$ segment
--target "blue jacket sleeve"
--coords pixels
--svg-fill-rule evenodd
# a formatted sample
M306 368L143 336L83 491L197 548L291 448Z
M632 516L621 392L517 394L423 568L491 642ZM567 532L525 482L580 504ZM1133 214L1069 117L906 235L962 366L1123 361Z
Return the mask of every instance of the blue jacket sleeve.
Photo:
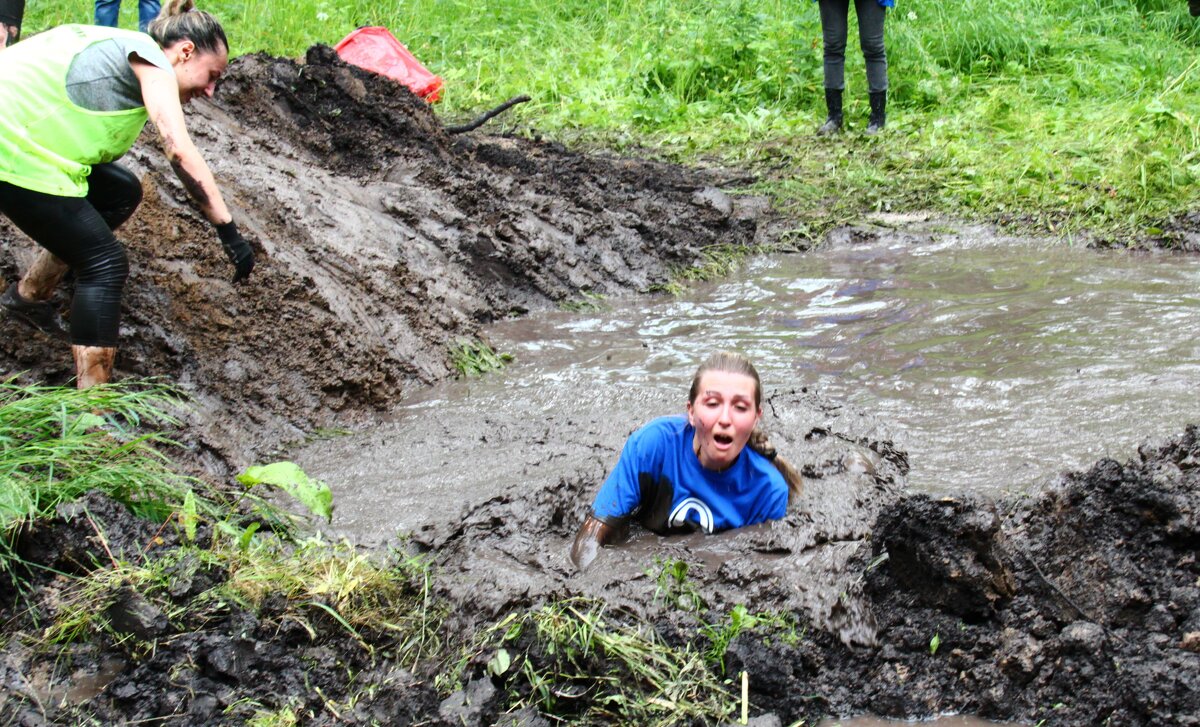
M598 492L593 505L594 515L599 519L608 522L625 520L637 509L640 503L641 492L639 482L640 443L644 434L643 430L638 430L626 441L616 466L609 475Z

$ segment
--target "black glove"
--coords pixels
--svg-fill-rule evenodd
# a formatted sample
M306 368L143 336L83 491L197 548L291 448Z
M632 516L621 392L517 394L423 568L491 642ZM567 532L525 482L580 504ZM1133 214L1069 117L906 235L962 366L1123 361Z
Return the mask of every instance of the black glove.
M236 283L249 277L255 263L254 254L249 244L238 231L235 223L231 221L224 224L220 224L215 226L225 252L237 270L231 282Z

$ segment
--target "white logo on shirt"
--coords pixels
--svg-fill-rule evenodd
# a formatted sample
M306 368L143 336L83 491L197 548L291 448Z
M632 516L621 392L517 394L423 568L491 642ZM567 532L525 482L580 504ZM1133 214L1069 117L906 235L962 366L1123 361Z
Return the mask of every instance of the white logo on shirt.
M692 512L696 513L701 529L708 534L713 533L714 517L709 507L702 501L694 497L688 497L675 506L670 515L669 520L670 526L676 528L685 526L688 522L688 515Z

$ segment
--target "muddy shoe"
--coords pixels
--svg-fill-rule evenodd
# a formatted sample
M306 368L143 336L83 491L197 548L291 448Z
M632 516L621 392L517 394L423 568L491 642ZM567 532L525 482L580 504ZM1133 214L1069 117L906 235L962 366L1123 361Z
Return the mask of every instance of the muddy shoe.
M1189 4L1189 11L1192 17L1200 17L1200 0L1188 0Z
M7 311L9 315L22 322L52 336L63 338L67 336L66 326L53 305L48 302L29 301L21 297L18 291L18 282L13 282L0 296L0 305Z

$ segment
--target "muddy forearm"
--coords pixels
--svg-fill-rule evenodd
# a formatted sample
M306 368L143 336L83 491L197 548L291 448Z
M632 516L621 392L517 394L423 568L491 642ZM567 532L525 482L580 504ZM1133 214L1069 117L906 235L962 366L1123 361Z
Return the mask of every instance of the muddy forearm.
M198 205L205 216L213 225L228 223L232 218L216 184L215 179L206 163L194 147L190 149L174 147L168 139L164 139L164 150L173 170L189 194Z
M572 563L581 571L587 568L595 558L600 547L611 542L616 531L614 527L606 524L592 515L589 515L582 524L575 538L570 555Z

